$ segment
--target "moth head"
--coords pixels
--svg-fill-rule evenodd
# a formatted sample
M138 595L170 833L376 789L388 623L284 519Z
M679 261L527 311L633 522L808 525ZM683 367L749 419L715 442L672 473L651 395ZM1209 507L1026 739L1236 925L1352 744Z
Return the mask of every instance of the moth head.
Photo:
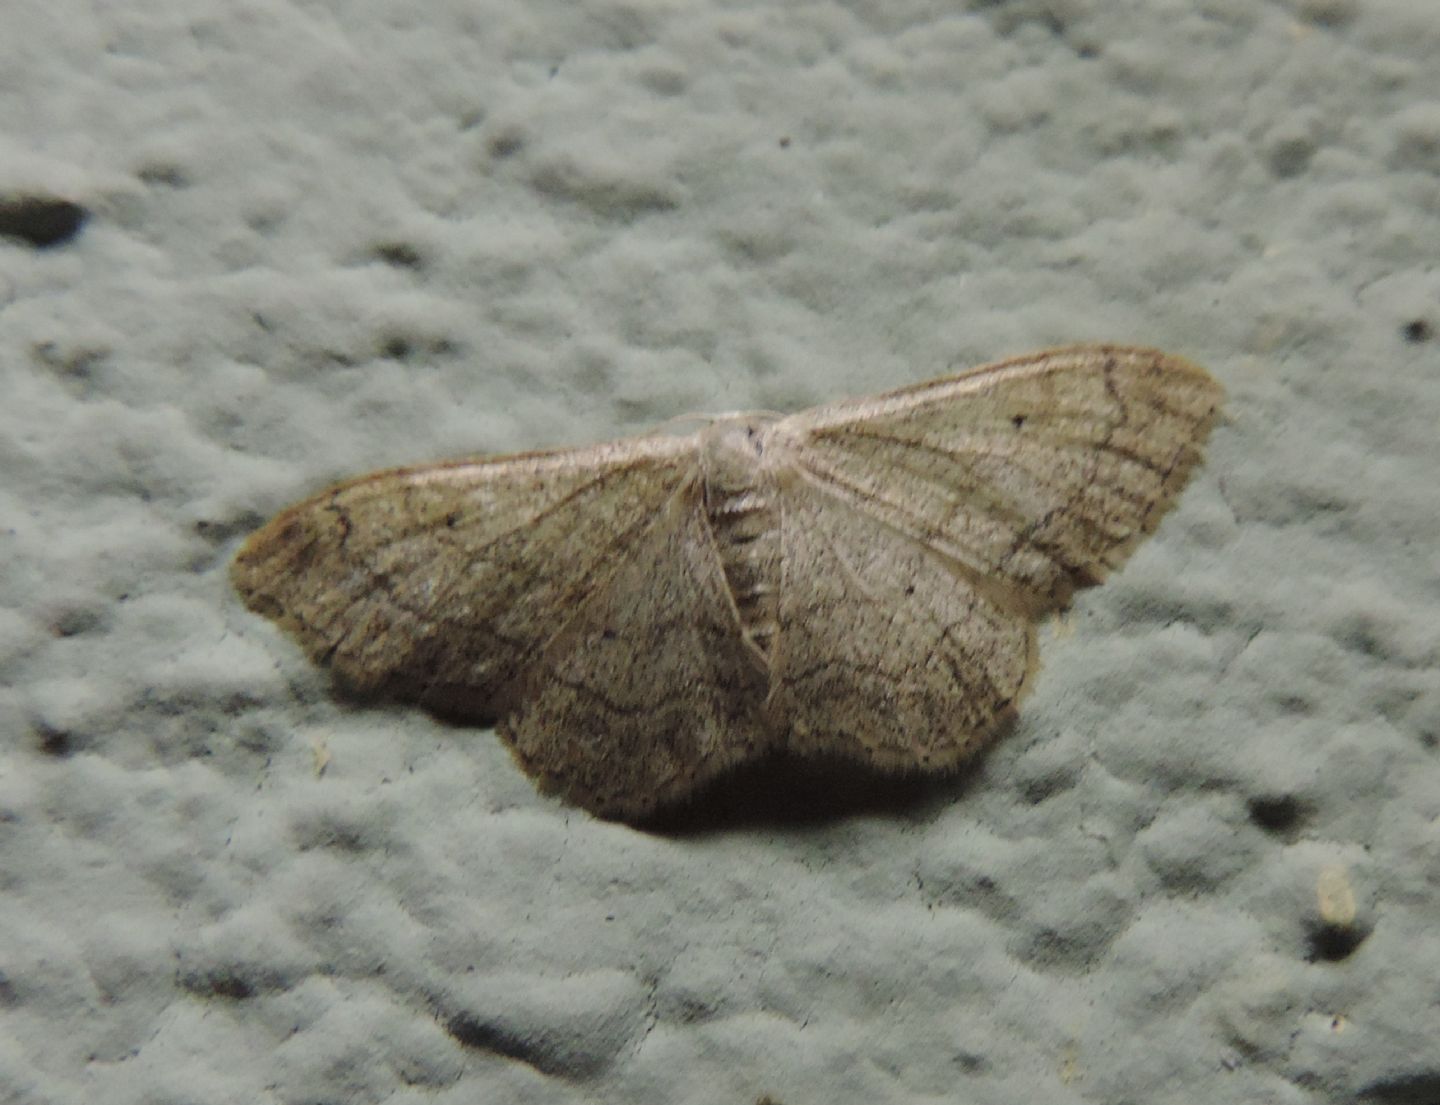
M754 482L757 471L768 466L767 452L771 441L770 428L780 416L767 412L745 412L716 419L700 432L700 446L701 465L708 483L727 487L744 487Z

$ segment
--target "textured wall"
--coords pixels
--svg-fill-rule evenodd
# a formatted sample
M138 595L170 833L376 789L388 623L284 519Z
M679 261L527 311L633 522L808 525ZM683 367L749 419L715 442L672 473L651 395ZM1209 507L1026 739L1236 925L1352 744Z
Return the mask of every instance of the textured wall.
M213 2L10 0L0 66L0 1100L23 1102L833 1102L1429 1102L1440 1098L1440 337L1440 18L1430 0L875 0L871 3ZM1156 344L1210 366L1231 396L1207 463L1155 539L1042 637L1043 669L1016 731L964 777L923 788L792 766L735 782L660 834L598 821L537 794L489 732L448 729L415 710L346 707L289 642L233 599L224 572L240 537L277 508L334 478L389 463L605 438L691 411L793 407L874 391L1031 348L1084 338Z

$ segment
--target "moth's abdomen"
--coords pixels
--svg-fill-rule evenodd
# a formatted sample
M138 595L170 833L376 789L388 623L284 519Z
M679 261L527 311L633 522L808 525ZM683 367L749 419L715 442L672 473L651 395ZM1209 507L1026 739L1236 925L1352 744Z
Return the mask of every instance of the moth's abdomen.
M778 622L778 594L781 570L779 517L776 490L769 466L763 463L763 419L738 418L715 423L705 433L702 448L705 511L744 633L769 661Z
M742 628L768 661L777 625L779 570L779 533L773 496L755 488L710 495L711 487L707 484L707 514L718 547L725 576L740 616Z

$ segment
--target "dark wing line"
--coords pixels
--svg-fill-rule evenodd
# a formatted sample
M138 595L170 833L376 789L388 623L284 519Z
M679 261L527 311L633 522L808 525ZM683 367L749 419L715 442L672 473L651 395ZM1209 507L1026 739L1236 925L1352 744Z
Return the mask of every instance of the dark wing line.
M388 469L342 482L282 511L249 537L230 567L245 605L276 622L319 664L332 667L335 656L369 627L365 619L349 625L342 610L357 607L388 607L432 631L446 621L460 583L429 594L405 595L407 576L383 570L386 553L405 541L423 543L445 529L434 516L432 522L346 549L354 541L347 513L373 507L375 495L391 494L407 485L421 495L429 483L443 500L453 489L457 505L464 505L464 488L490 483L513 469L509 455ZM481 563L500 541L522 539L528 523L578 510L574 503L608 479L622 478L648 461L658 469L668 469L663 478L667 486L661 505L696 475L696 439L664 435L526 455L531 463L526 472L542 487L559 467L581 482L521 525L509 525L469 552ZM331 521L315 531L308 546L348 573L344 596L330 610L316 606L316 618L292 592L303 584L291 574L292 587L264 585L265 564L284 572L276 556L302 563L306 558L278 537L291 523L310 531L309 519L327 515ZM596 557L578 581L584 594L605 583L618 559L611 552L654 523L660 511L647 509ZM521 656L545 646L564 625L546 624L553 631L537 641L501 633L497 623L487 617L488 629L496 641ZM404 697L421 697L411 690ZM514 492L523 499L523 486Z
M497 533L474 551L481 553L539 520L551 517L605 480L643 464L645 460L673 459L696 451L694 438L655 434L569 449L563 448L515 454L463 458L383 469L336 483L317 494L295 503L272 517L242 545L241 557L259 533L280 529L286 521L320 508L337 512L345 529L338 546L342 549L349 543L351 507L393 493L394 480L403 479L416 488L445 482L469 487L517 461L541 462L529 470L537 475L554 466L582 468L595 467L606 457L622 456L622 463L598 470L594 478L580 484L561 500L512 527ZM410 528L388 541L374 543L355 563L379 579L383 574L371 570L374 558L394 545L433 532L433 526ZM639 458L633 454L643 444L670 448L650 448ZM396 603L405 612L418 615L418 610ZM340 502L346 494L356 495L352 503ZM373 488L373 495L354 494ZM677 477L677 486L685 481L683 473Z
M843 522L845 511L854 512L857 523L894 534L895 540L915 544L936 558L937 566L953 574L956 586L973 588L980 600L991 604L1001 619L1008 619L1023 635L1023 669L1012 691L1003 694L983 657L978 657L957 638L959 623L947 624L921 599L900 604L928 627L928 645L917 651L940 660L948 670L950 683L955 688L971 687L979 698L993 705L993 712L980 711L980 716L967 716L961 728L966 749L1007 722L1017 701L1027 692L1037 663L1034 604L988 575L978 575L936 543L919 539L903 526L866 507L864 493L832 484L797 467L793 471L795 480L805 480L805 494L820 493L824 512ZM782 638L776 644L775 655L782 658L784 678L773 681L770 702L781 689L809 681L821 673L836 671L853 672L856 677L874 675L872 664L830 653L815 656L803 666L796 666ZM849 563L830 528L826 525L821 536L841 565ZM895 767L914 767L918 764L892 751L876 756ZM872 595L861 580L860 593L873 602L895 607L894 599ZM957 666L957 659L974 659L973 671ZM791 496L781 494L781 512L788 512ZM795 585L787 577L782 585L788 590ZM959 658L946 651L947 645L956 649ZM818 539L811 528L809 541ZM780 633L786 630L783 617Z
M574 593L580 601L598 588L606 586L619 567L620 559L608 553L615 549L626 547L639 535L647 532L655 526L659 515L658 510L655 515L645 516L607 545L605 554L596 557L594 570L577 578ZM424 606L401 600L392 587L391 573L372 569L366 559L359 562L377 588L385 591L391 605L422 620L432 620L435 610L444 606L449 593L435 596ZM527 652L539 655L569 626L574 616L573 610L571 616L560 622L549 636L537 639ZM686 476L682 475L664 501L667 505L687 484ZM358 627L354 627L327 649L326 657L332 656ZM505 537L526 528L518 525L475 551L481 553ZM490 631L499 639L516 648L524 641L506 637L492 627ZM546 516L568 503L573 494L535 517ZM597 479L576 490L575 496L603 480ZM389 547L389 543L375 546L375 552ZM426 531L418 530L407 536L420 536Z
M569 615L560 622L552 633L537 642L536 647L530 651L530 659L518 676L518 682L522 683L529 679L534 667L571 628L583 611L585 600L601 588L609 586L624 563L624 556L603 556L597 558L597 563L603 564L607 569L587 580L588 586L577 590L577 600L572 605ZM699 476L698 467L687 474L682 474L674 487L655 511L645 516L612 544L609 549L631 547L640 535L651 533L664 519L677 497L695 491ZM602 696L594 696L615 713L624 713L619 708L611 706ZM738 635L739 619L736 614L736 630Z
M938 556L968 585L1001 609L1020 617L1031 618L1041 609L1048 609L1048 604L1036 604L1024 589L1007 583L988 570L973 564L960 549L939 538L911 512L832 474L811 469L807 463L797 463L794 470L816 491L892 531L904 539L920 544Z
M1028 598L1031 590L996 579L991 566L977 565L960 546L953 543L902 502L857 486L832 468L816 464L813 454L796 459L796 466L810 482L834 495L837 489L847 493L836 498L851 499L851 505L952 561L969 583L1003 609L1033 617L1037 612L1054 607L1057 603L1039 592L1034 593L1039 602ZM1019 467L1060 500L1056 506L1033 517L1016 510L1003 499L991 493L988 481L976 481L968 491L981 500L979 512L1002 518L1016 532L1010 550L1029 547L1045 556L1074 590L1095 582L1094 572L1086 565L1075 565L1058 547L1035 536L1057 510L1064 510L1087 485L1083 480L1075 491L1065 493L1017 462ZM865 434L850 426L846 432L938 455L959 465L958 453L907 439ZM1108 543L1123 545L1124 541L1098 529L1089 518L1080 519ZM904 525L897 525L886 513L902 518Z
M982 442L971 448L949 448L920 440L867 431L861 423L835 428L817 436L823 442L845 436L860 437L934 456L961 467L965 456L982 456L987 453ZM1057 443L1065 447L1054 451L1088 458L1103 451L1165 478L1169 470L1110 442L1113 427L1103 440L1091 441L1075 437L1061 438L1038 435L1031 438L1031 443L1043 447ZM1015 524L1018 530L1033 520L1016 510L1004 498L990 494L991 482L983 479L966 481L967 493L984 497L983 509L990 514L998 515ZM1033 479L1037 485L1068 501L1072 496L1062 494L1062 488L1045 478L1044 471L1024 465L1014 452L1000 453L1004 460ZM1107 485L1107 489L1136 505L1143 505L1148 499L1121 494L1121 489ZM992 437L994 444L1008 447L1014 445L1014 438ZM944 483L948 487L955 487L955 483ZM937 485L942 481L929 480Z
M497 533L488 541L476 546L473 551L479 559L494 546L542 519L548 518L570 507L574 501L608 480L626 472L628 468L616 467L580 484L563 498L533 515L529 515L523 523ZM370 567L377 556L397 543L426 535L432 529L428 527L410 530L390 541L375 543L358 562L374 579L378 585L388 588L389 574ZM642 519L610 547L618 546L654 522L654 517ZM397 608L419 617L424 610L400 601L391 593L391 600ZM670 494L675 494L686 482L685 476L680 474ZM331 505L343 513L346 508L332 500ZM446 596L437 596L434 602L443 602Z
M1166 375L1190 378L1210 389L1216 388L1214 380L1203 368L1185 358L1150 347L1113 345L1098 343L1056 347L1001 361L974 367L953 375L904 386L875 396L846 399L800 411L781 420L779 425L786 430L798 427L810 432L833 428L861 419L869 420L895 414L905 414L918 407L933 403L942 403L983 390L998 376L1011 378L1062 374L1073 370L1077 361L1085 357L1099 355L1110 359L1101 370L1109 374L1117 360L1130 357L1164 364Z

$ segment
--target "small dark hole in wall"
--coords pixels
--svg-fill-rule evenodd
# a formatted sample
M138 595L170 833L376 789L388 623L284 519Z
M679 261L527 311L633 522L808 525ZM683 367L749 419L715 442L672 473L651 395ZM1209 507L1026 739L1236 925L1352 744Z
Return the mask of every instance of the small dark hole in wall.
M64 244L76 236L88 217L88 210L77 204L57 197L29 195L0 197L0 235L20 240L36 248L48 248Z
M418 269L423 266L424 259L419 250L410 244L403 242L388 242L377 245L374 250L375 256L384 263L401 268Z
M1354 926L1320 924L1308 933L1309 954L1308 958L1312 961L1319 960L1333 962L1345 959L1354 952L1366 937L1367 933Z
M1304 816L1304 808L1299 800L1289 795L1268 795L1253 797L1248 803L1248 811L1251 822L1268 832L1283 834L1295 828Z
M1402 328L1402 333L1405 340L1411 343L1422 343L1431 339L1434 333L1433 328L1426 319L1415 319L1405 324Z
M58 758L64 758L70 755L74 750L74 743L69 732L46 725L41 725L36 728L36 734L40 751L46 755Z

